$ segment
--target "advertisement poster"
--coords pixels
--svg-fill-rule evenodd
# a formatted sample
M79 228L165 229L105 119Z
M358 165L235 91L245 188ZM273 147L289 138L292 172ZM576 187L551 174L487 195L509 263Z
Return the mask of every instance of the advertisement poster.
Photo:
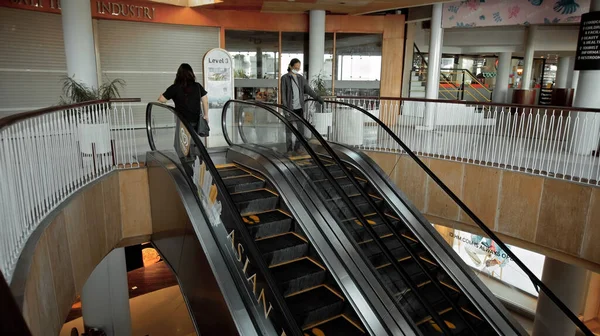
M223 136L221 121L222 109L227 101L234 98L234 89L233 60L230 54L224 49L216 48L208 51L204 57L203 64L204 87L208 93L209 107L209 119L210 135L207 139L207 147L213 147L226 146L227 144Z
M458 255L471 267L482 273L489 275L498 280L537 297L538 295L532 283L525 273L521 270L495 242L488 238L466 232L464 231L456 230L450 233L450 237L454 239L453 244L453 248ZM507 245L514 254L539 278L541 278L545 256L537 253L513 246Z
M463 0L461 1L443 3L442 28L464 27L481 27L515 25L576 23L580 22L582 14L589 12L590 0L532 0L528 1L518 0Z

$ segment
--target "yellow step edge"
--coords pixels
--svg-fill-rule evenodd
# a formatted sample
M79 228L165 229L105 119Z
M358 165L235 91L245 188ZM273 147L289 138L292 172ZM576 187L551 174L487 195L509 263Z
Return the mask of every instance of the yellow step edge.
M320 321L303 328L303 331L306 331L310 329L315 328L319 326L339 318L342 318L346 320L363 333L365 333L365 331L355 322L350 318L344 314L340 314L327 319L326 320Z
M220 169L224 169L236 167L238 166L232 163L228 163L226 164L221 164L215 165L215 168Z
M293 297L294 296L308 292L316 289L322 287L324 287L330 291L335 295L341 299L343 301L345 301L345 298L339 293L338 292L327 285L325 284L321 284L319 285L302 290L291 294L286 295L285 298Z
M283 232L285 233L281 233L273 235L267 237L263 237L256 239L255 238L255 242L261 241L274 238L280 237L286 235L293 235L300 239L306 243L308 243L307 239L301 236L295 232Z
M256 216L272 212L279 212L291 218L293 217L288 213L280 209L272 209L274 210L269 210L265 211L252 213L242 216L243 217Z
M384 264L380 266L376 267L377 270L387 267L391 265L391 263L388 263ZM402 262L408 260L412 258L411 256L408 256L397 260L398 262Z
M303 257L292 260L277 264L269 266L270 269L286 265L303 260L308 260L320 268L325 271L327 270L325 267L315 260L310 257L306 256L304 257Z
M428 316L426 317L420 321L415 324L418 326L429 321L433 319L431 316ZM438 316L439 314L440 316L452 310L452 308L447 308L443 310L438 312Z
M257 188L259 189L254 189L246 191L238 192L229 194L232 195L237 195L241 194L254 192L261 191L266 191L278 197L279 197L279 194L269 189L265 188Z

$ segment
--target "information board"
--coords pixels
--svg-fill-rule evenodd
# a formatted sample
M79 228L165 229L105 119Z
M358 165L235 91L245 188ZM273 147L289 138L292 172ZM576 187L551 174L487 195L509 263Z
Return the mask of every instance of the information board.
M575 65L575 70L600 70L600 12L590 12L592 13L583 14L581 19Z

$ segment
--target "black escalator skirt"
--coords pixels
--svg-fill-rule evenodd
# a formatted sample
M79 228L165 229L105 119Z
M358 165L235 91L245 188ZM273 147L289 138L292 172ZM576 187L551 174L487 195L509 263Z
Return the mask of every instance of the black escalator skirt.
M266 263L299 327L303 329L305 335L365 335L363 326L327 269L289 213L286 204L278 195L275 188L259 174L241 166L229 164L217 167L222 178L247 227Z
M416 297L417 294L430 304L444 322L453 335L473 335L473 329L476 335L497 335L494 330L452 280L400 219L396 218L383 199L358 170L346 163L346 167L365 193L371 197L374 203L389 220L401 236L400 238L393 234L344 173L330 158L323 156L322 161L343 190L367 220L384 244L397 259L400 266L406 271L419 293L412 292L369 234L353 214L351 210L336 193L334 188L317 165L309 157L296 157L292 159L306 174L327 201L332 212L344 225L347 231L362 250L374 268L378 270L380 278L398 303L409 315L424 335L442 335L442 331ZM400 241L402 238L419 257L417 261L413 259ZM421 263L439 285L437 289L417 263ZM446 300L438 288L444 290L449 298L459 307L459 312L452 308L452 304Z

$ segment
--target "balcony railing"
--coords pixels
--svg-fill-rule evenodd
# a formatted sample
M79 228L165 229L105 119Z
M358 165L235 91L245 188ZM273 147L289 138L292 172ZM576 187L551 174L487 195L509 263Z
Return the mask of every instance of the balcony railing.
M0 219L0 270L9 283L17 261L28 239L42 221L59 205L76 191L112 171L121 168L139 167L141 163L137 159L137 147L133 124L133 115L131 104L141 99L118 99L109 101L94 101L73 105L61 106L13 115L0 119Z
M496 167L594 185L600 185L600 158L598 154L598 143L600 136L600 110L593 109L543 106L526 106L505 104L404 98L336 97L338 101L350 103L364 108L382 121L416 153L423 156ZM327 118L327 113L312 113L311 118L324 135L333 123L343 123L352 128L356 146L365 149L388 152L402 151L387 135L377 133L377 129L360 115L340 114L335 119ZM325 106L322 112L327 112L329 107Z

